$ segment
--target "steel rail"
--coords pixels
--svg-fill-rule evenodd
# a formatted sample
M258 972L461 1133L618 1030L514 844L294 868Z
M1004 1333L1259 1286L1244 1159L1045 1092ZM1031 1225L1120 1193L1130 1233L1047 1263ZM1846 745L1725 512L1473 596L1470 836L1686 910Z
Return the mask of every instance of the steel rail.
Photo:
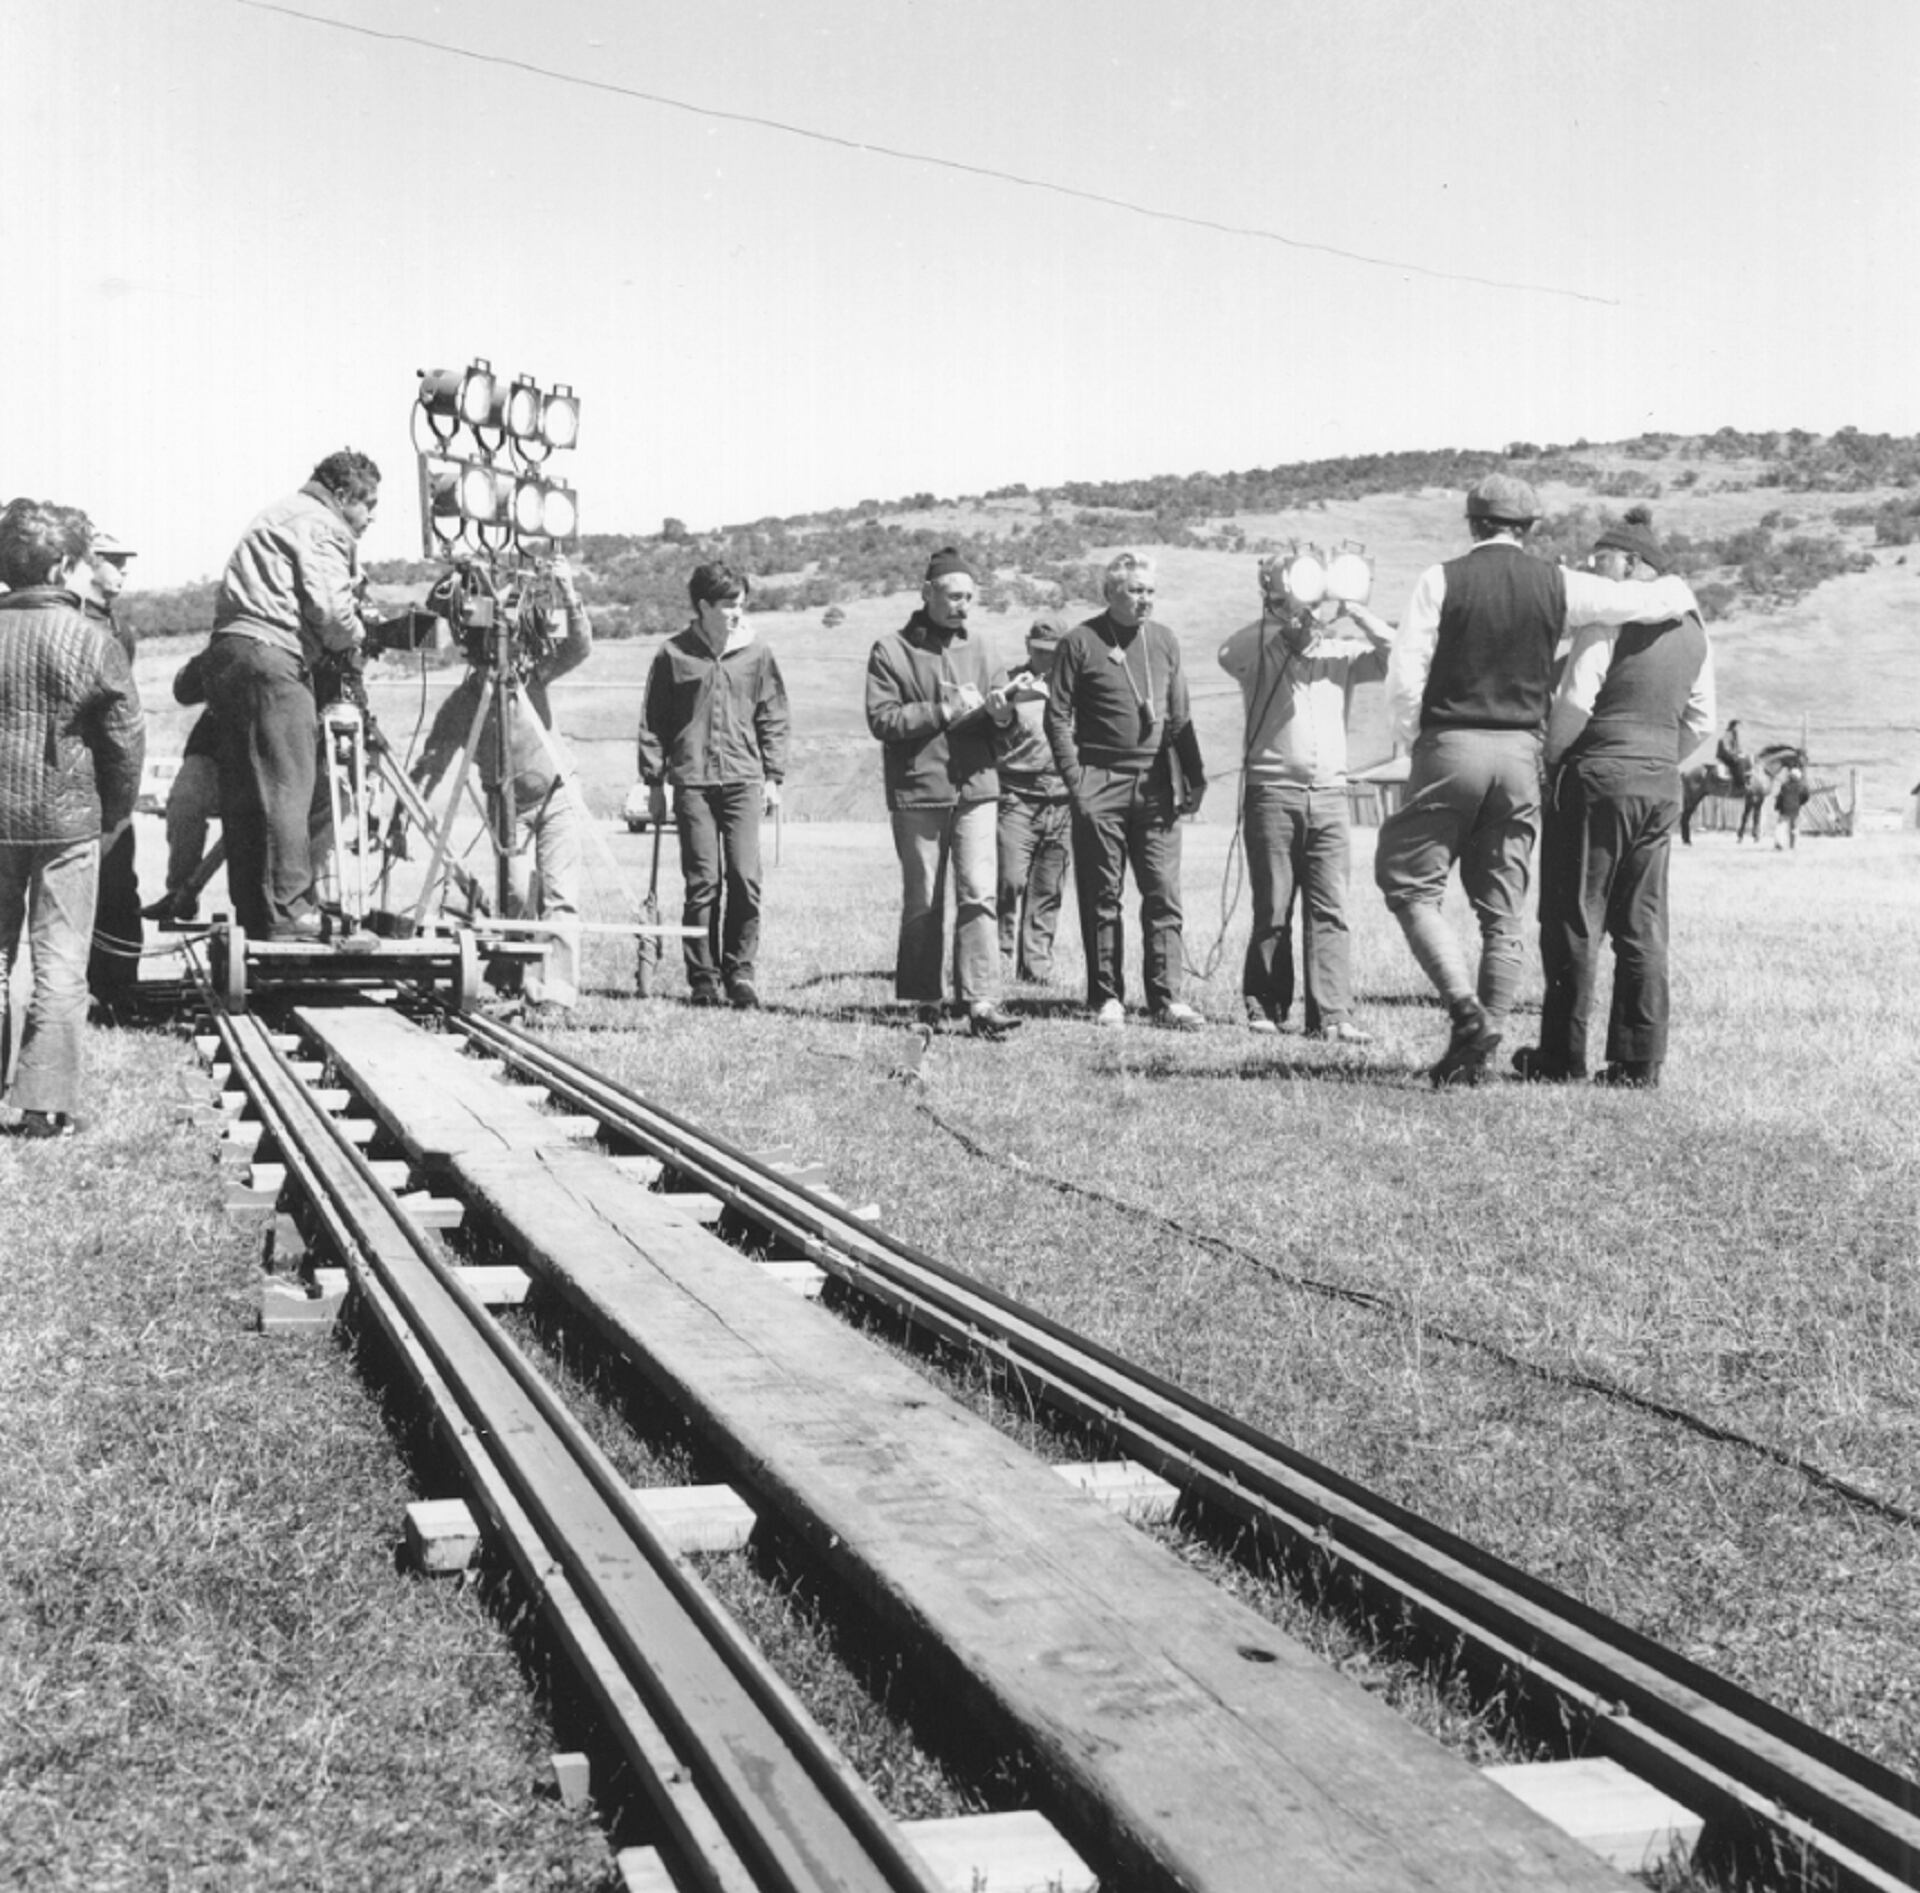
M590 1115L785 1244L922 1327L1000 1361L1076 1420L1099 1427L1163 1476L1296 1549L1332 1554L1422 1615L1431 1627L1522 1673L1589 1718L1594 1742L1705 1815L1770 1830L1794 1853L1810 1856L1827 1884L1888 1892L1920 1886L1920 1786L1674 1651L1288 1447L1278 1440L859 1218L759 1159L525 1033L477 1015L455 1020L472 1042L537 1079L568 1109Z
M936 1893L940 1883L790 1691L639 1511L618 1473L368 1166L256 1020L228 1017L215 1008L216 1030L297 1187L308 1197L376 1320L419 1387L521 1575L586 1673L673 1843L698 1885L723 1893Z

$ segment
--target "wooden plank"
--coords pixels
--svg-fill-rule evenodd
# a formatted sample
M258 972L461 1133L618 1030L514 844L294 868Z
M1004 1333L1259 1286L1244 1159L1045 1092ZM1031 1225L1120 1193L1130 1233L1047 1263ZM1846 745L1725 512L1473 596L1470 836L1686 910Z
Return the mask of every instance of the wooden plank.
M1098 1893L1099 1879L1044 1816L1031 1810L903 1822L903 1832L952 1893Z
M1642 1873L1660 1866L1676 1854L1689 1860L1704 1828L1703 1820L1690 1809L1606 1756L1562 1761L1488 1767L1483 1773L1624 1873Z
M469 1059L427 1033L397 1037L389 1030L392 1015L371 1007L298 1008L294 1017L312 1042L324 1048L340 1073L357 1089L410 1156L430 1172L454 1153L471 1149L507 1149L544 1141L565 1145L578 1134L568 1118L532 1109L514 1096L512 1086L488 1080L488 1061ZM420 1048L433 1048L432 1079L422 1083ZM387 1101L404 1099L404 1112Z
M526 1139L475 1140L447 1162L472 1204L664 1394L689 1411L752 1505L808 1545L913 1649L923 1683L1022 1743L1037 1760L1043 1810L1103 1875L1126 1887L1264 1893L1280 1882L1338 1893L1474 1893L1556 1887L1593 1893L1619 1882L1583 1848L1277 1630L890 1356L767 1279L763 1272L592 1153L548 1141L544 1117L519 1106ZM457 1053L388 1014L408 1089L379 1107L401 1116L462 1088Z

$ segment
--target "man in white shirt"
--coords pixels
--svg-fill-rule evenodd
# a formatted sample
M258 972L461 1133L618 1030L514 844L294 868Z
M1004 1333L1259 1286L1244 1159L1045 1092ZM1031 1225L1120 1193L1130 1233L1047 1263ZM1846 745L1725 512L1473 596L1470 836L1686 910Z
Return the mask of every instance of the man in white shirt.
M1263 615L1231 636L1217 654L1222 668L1239 683L1245 703L1242 827L1255 913L1241 978L1246 1022L1254 1032L1275 1033L1287 1019L1295 986L1290 919L1296 892L1301 898L1305 1030L1310 1037L1361 1045L1372 1037L1352 1021L1351 941L1345 909L1351 851L1347 785L1347 721L1354 687L1385 676L1393 629L1359 603L1349 603L1327 624L1288 598L1284 581L1288 558L1277 554L1261 563Z

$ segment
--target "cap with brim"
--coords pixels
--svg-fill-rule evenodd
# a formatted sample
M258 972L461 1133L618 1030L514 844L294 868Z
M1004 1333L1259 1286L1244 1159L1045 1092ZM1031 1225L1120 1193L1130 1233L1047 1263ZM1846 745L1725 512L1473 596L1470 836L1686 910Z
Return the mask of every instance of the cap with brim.
M958 574L971 578L976 576L968 560L956 548L948 547L936 551L930 559L925 572L925 582L932 583L947 576Z
M1526 482L1510 475L1494 474L1481 479L1468 491L1465 515L1471 520L1486 520L1504 524L1529 525L1542 515L1535 490Z
M1659 543L1649 525L1636 522L1622 522L1606 528L1595 541L1594 550L1613 549L1620 550L1658 570L1664 568L1664 559Z
M116 536L102 529L95 528L92 536L91 547L92 557L96 559L126 560L138 556L135 549L118 540Z

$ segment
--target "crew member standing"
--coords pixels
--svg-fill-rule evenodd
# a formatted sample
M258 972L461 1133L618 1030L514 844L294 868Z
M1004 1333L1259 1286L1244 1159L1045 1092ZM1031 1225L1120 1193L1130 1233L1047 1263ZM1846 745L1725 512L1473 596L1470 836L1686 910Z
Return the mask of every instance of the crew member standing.
M380 470L366 455L345 448L325 458L298 492L269 507L250 524L223 572L205 670L207 701L218 733L222 816L228 885L238 926L254 936L279 940L317 939L323 931L313 892L314 871L309 829L317 775L319 723L314 672L326 661L356 656L365 634L357 597L358 545L377 507Z
M1642 585L1562 569L1526 553L1522 543L1541 510L1531 486L1499 473L1479 481L1467 495L1466 516L1474 543L1467 553L1421 574L1397 633L1388 672L1397 739L1413 746L1405 801L1379 829L1374 876L1418 963L1450 1011L1450 1041L1428 1074L1435 1085L1480 1083L1515 998L1522 955L1521 920L1539 819L1543 737L1559 640L1576 626L1676 620L1697 609L1688 586L1671 575ZM1477 980L1441 905L1455 863L1482 934Z
M135 827L130 816L118 829L103 835L93 937L88 966L88 983L98 1017L105 1023L116 1023L124 1007L136 996L140 955L145 937L137 875ZM132 667L138 642L134 632L116 618L113 605L125 587L127 563L137 554L110 534L96 528L93 535L90 584L82 609L114 638Z
M1044 727L1045 700L1036 680L1047 675L1063 629L1056 620L1044 616L1030 627L1027 639L1030 674L1036 694L1015 699L1013 720L998 733L997 769L1000 785L997 842L999 943L1003 980L1019 979L1043 986L1051 982L1055 935L1070 858L1070 800L1056 767Z
M1715 713L1712 651L1702 619L1695 612L1679 620L1584 627L1577 633L1550 711L1546 742L1548 793L1542 833L1539 926L1545 984L1539 1045L1516 1051L1513 1068L1524 1080L1574 1082L1587 1076L1588 1025L1601 933L1613 939L1614 973L1602 1084L1648 1088L1658 1085L1669 1034L1668 879L1672 841L1681 806L1680 761L1711 734ZM1595 542L1593 569L1607 579L1652 583L1666 564L1647 509L1636 508Z
M947 873L951 864L955 888L953 995L976 1037L999 1041L1018 1023L999 1007L996 926L998 780L994 737L1012 718L1006 671L986 636L969 622L977 595L974 573L960 552L945 547L930 559L922 586L922 605L900 630L879 638L869 653L864 706L870 732L883 746L883 779L903 888L895 977L895 997L916 1007L923 1024L937 1021L942 1006Z
M1219 663L1242 689L1247 716L1243 753L1243 837L1253 898L1253 924L1243 968L1242 993L1248 1026L1272 1034L1285 1022L1295 987L1290 918L1296 891L1301 897L1307 1035L1348 1044L1368 1044L1373 1036L1352 1022L1351 938L1346 913L1350 860L1350 817L1347 788L1347 723L1354 687L1384 677L1393 630L1361 604L1348 602L1341 611L1363 635L1316 623L1313 609L1290 602L1285 589L1286 556L1274 556L1261 563L1263 616L1235 633L1219 650Z
M16 498L0 519L0 643L0 1088L21 1115L8 1132L31 1138L71 1137L81 1126L75 1112L82 1077L87 1003L86 967L93 926L100 838L131 816L144 756L143 719L127 660L118 643L81 610L89 582L92 532L85 515L72 508ZM29 938L33 991L16 1060L11 1003L12 973L24 932Z
M439 708L411 774L428 795L470 735L494 835L501 834L503 805L510 790L513 818L512 916L550 922L551 933L543 970L524 983L525 998L534 1006L567 1013L579 1000L582 819L574 789L564 777L553 740L549 686L592 654L592 627L569 562L557 557L545 572L532 578L514 605L518 693L509 718L508 756L503 774L491 646L480 641L468 646L469 670ZM441 580L428 600L437 615L456 621L461 614L466 578L458 571ZM525 873L522 829L533 844L533 871Z
M1091 1010L1098 1025L1118 1028L1126 1022L1122 903L1129 864L1139 887L1144 985L1152 1022L1182 1032L1202 1029L1202 1015L1180 998L1183 964L1180 816L1197 811L1206 786L1178 645L1170 628L1152 618L1157 586L1153 561L1128 551L1109 562L1104 578L1106 609L1067 634L1053 660L1047 718L1049 741L1073 805L1072 849Z
M756 637L745 612L751 581L722 562L697 567L687 586L695 618L682 632L662 645L649 672L638 737L638 765L656 826L667 819L667 784L672 784L684 890L683 925L699 931L686 937L683 951L693 1005L758 1008L757 961L763 907L761 825L778 809L787 765L790 723L787 695L774 653Z

